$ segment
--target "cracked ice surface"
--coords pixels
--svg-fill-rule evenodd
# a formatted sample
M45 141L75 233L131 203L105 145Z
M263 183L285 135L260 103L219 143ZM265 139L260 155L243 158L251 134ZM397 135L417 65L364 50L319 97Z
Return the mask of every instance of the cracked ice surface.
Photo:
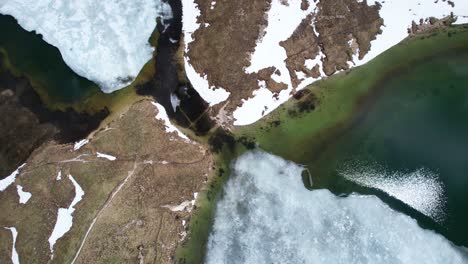
M122 1L116 0L99 1L85 0L75 1L53 0L0 0L0 13L14 16L22 27L29 31L35 31L43 36L44 40L59 49L66 64L78 74L97 83L104 92L108 93L125 87L134 79L147 61L151 60L153 49L148 40L156 26L156 18L160 16L167 19L172 17L172 11L169 5L161 1L145 0Z

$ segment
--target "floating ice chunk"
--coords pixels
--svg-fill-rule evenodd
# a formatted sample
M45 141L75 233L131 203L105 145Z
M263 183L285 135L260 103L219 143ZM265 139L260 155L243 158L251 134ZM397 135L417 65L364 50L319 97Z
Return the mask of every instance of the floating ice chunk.
M384 263L428 263L467 263L467 249L456 246L442 236L432 231L420 228L414 219L393 210L375 196L351 195L347 197L339 197L326 190L309 191L304 187L301 177L302 167L272 155L257 151L242 155L233 165L233 173L225 186L223 198L217 203L214 223L207 247L206 264L239 263L253 264L274 263Z
M107 159L111 161L115 161L116 159L116 157L106 154L98 152L97 153L97 157L99 158L103 158Z
M19 196L19 203L22 204L26 204L32 196L33 195L29 192L23 191L23 187L19 185L17 185L17 192Z
M74 144L74 149L75 151L78 150L89 142L89 139L84 139L80 141L79 141Z
M153 102L151 103L157 108L158 112L155 118L164 122L166 128L166 132L169 133L175 132L179 137L185 140L189 141L189 138L185 135L171 123L169 118L163 106L157 103Z
M172 107L173 107L173 111L175 112L177 111L177 107L180 106L180 100L177 95L176 95L173 93L171 93L170 99Z
M51 235L48 240L50 247L50 251L53 257L53 248L57 240L62 237L71 229L73 222L73 218L72 214L74 213L76 204L78 204L82 199L84 195L84 192L80 185L76 182L72 175L68 175L69 180L72 182L75 188L75 196L73 200L68 208L59 208L58 211L57 220Z
M156 25L157 16L167 19L172 17L171 7L167 2L158 0L136 0L130 1L110 0L104 1L84 0L76 1L54 0L5 0L0 2L0 13L14 16L22 27L29 31L35 31L43 36L44 40L59 49L66 64L78 74L99 84L104 92L108 93L125 87L136 77L142 68L152 57L153 50L148 41Z
M377 36L376 40L371 42L371 48L368 54L361 60L355 60L356 65L361 65L371 60L386 50L395 45L408 36L407 30L411 25L412 21L418 23L421 18L425 19L432 16L438 18L442 18L449 15L452 11L458 18L456 24L468 23L468 17L465 16L468 14L468 1L462 0L451 0L456 4L453 8L445 1L431 1L409 0L377 0L382 6L382 7L379 13L384 20L385 26L381 28L382 30L382 34Z
M19 256L16 249L16 242L18 233L15 227L5 227L5 229L7 229L11 231L13 240L12 249L12 253L11 260L13 264L19 264Z
M62 173L60 169L56 177L57 182L58 181L62 179Z
M20 170L27 164L25 163L24 163L15 170L15 171L5 178L1 180L0 181L0 192L2 192L15 182L16 178L19 174Z
M188 58L184 55L184 63L187 76L191 83L194 88L207 103L211 106L215 105L224 101L227 100L230 95L230 93L223 89L218 87L219 88L210 87L206 76L202 76L198 73L195 70L190 63ZM188 53L188 45L193 41L192 34L201 26L197 22L197 17L201 14L197 6L193 0L182 0L183 8L183 29L185 45L185 52Z
M427 169L423 168L410 172L391 171L375 164L360 164L359 162L347 163L341 171L340 169L340 174L347 179L361 185L372 188L378 189L399 200L425 215L439 222L443 222L445 215L445 199L444 187L437 174Z

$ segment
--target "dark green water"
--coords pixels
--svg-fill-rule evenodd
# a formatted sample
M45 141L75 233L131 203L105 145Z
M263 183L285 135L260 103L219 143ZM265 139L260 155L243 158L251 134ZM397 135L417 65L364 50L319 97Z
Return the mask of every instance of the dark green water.
M0 24L1 28L0 41L0 47L6 51L11 62L16 69L25 74L39 84L41 89L41 93L45 93L51 102L68 103L72 103L91 95L100 91L97 85L73 72L64 62L58 49L44 41L41 36L33 32L28 32L19 26L19 25L13 17L4 15L0 15Z
M319 159L308 165L314 173L314 188L327 188L339 194L354 192L377 195L392 207L417 219L423 227L436 230L458 245L468 246L468 67L468 51L461 51L429 59L405 69L400 73L389 78L378 87L381 92L369 101L373 102L357 116L353 127L324 152ZM433 173L442 184L445 200L443 213L438 214L439 220L423 214L382 191L361 186L345 179L341 173L347 165L360 163L361 169L372 164L378 164L386 171L403 173L399 177L422 168ZM407 190L407 195L411 200L418 195L411 190ZM425 177L429 177L431 173L422 173Z

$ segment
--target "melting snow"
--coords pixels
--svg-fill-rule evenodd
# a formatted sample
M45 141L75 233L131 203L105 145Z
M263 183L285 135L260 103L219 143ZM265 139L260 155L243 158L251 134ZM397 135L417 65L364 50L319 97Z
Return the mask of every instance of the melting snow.
M281 75L273 74L274 80L282 82L288 85L288 89L281 91L277 99L273 97L273 93L266 88L266 84L261 84L259 89L253 92L253 98L244 101L243 105L235 110L233 115L236 120L233 124L239 126L254 123L262 117L275 109L290 98L292 89L290 75L285 63L287 56L285 49L279 45L280 42L288 39L306 16L316 8L315 3L310 1L309 9L305 11L301 9L301 0L292 0L288 1L288 5L284 5L281 0L273 0L270 10L268 12L268 24L265 35L257 45L254 52L251 56L251 65L245 69L247 73L257 72L262 69L272 66L276 67L281 73ZM302 88L316 80L312 78L307 78L299 88ZM318 61L320 65L322 61ZM275 56L270 55L275 53Z
M104 158L109 160L112 161L116 160L116 157L106 154L98 152L97 153L97 157L100 158Z
M16 178L19 174L20 170L27 164L25 163L19 167L11 174L5 178L1 180L0 181L0 192L2 192L15 182Z
M158 112L155 118L158 120L159 120L163 121L166 128L166 132L169 133L175 132L179 137L185 140L189 141L189 138L185 135L179 130L171 123L169 118L163 106L157 103L153 102L151 103L157 108Z
M380 11L380 15L384 20L384 25L382 28L382 34L377 36L376 40L371 42L371 48L368 54L361 60L355 60L356 66L361 65L369 61L391 47L395 45L408 36L407 29L410 27L413 19L417 24L422 17L424 19L432 16L438 18L442 18L448 16L452 11L455 15L459 15L456 24L468 23L468 17L462 17L468 15L468 1L462 0L451 0L456 4L453 8L445 1L432 1L410 0L377 0L383 6Z
M56 180L58 181L62 179L62 173L60 169L57 175Z
M184 63L187 76L195 90L199 93L202 98L212 106L222 102L228 99L230 93L223 89L218 87L215 89L214 87L210 87L208 82L206 76L201 76L191 65L187 56L184 56ZM183 8L183 29L185 45L185 52L188 53L188 46L193 40L192 33L196 31L200 26L197 22L197 17L201 14L197 6L193 0L182 0Z
M16 250L16 242L18 233L15 227L5 227L5 229L7 229L11 231L13 240L12 249L12 254L11 259L13 263L14 264L19 264L19 256Z
M22 204L26 204L32 196L33 195L29 192L24 191L22 186L18 185L17 186L17 192L19 196L19 203Z
M166 2L155 0L135 0L131 1L109 0L105 1L83 0L76 1L54 0L3 0L0 5L0 13L14 16L22 27L29 31L35 31L43 36L44 40L59 49L66 64L78 74L91 80L100 85L103 91L108 93L122 88L128 85L133 78L137 76L143 65L152 58L153 49L149 44L148 40L156 26L156 18L160 16L167 19L173 17L170 5Z
M82 199L84 195L84 191L71 175L68 175L69 180L72 182L75 188L75 196L72 202L68 208L59 208L58 211L57 220L51 235L48 240L50 247L50 252L53 253L53 248L57 240L67 233L71 229L73 222L73 218L72 214L74 213L76 204L78 204Z
M89 140L88 139L84 139L80 141L79 141L74 144L74 149L75 151L78 150L89 142Z

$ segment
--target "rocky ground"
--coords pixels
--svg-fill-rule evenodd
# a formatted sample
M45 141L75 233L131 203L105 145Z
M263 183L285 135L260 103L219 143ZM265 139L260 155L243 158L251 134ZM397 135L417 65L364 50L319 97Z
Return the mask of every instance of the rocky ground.
M87 144L75 151L73 144L63 145L51 142L38 148L26 162L26 166L21 169L16 181L0 194L0 210L5 213L0 214L0 226L17 228L18 233L16 247L21 263L69 263L76 257L75 263L103 262L118 263L138 262L143 263L170 263L176 248L185 235L185 227L189 220L194 194L201 189L209 174L212 166L212 157L203 145L180 138L176 133L167 133L164 121L155 119L158 112L150 100L144 100L133 105L121 117L95 133ZM67 176L71 174L84 191L83 199L76 204L73 216L73 227L54 244L54 256L52 260L48 240L56 223L58 208L68 208L75 195L74 186ZM0 233L0 263L9 263L12 249L12 237L10 232L2 229ZM19 204L17 188L18 184L25 190L33 195L26 204ZM98 158L98 152L111 156ZM58 180L59 172L62 176Z

